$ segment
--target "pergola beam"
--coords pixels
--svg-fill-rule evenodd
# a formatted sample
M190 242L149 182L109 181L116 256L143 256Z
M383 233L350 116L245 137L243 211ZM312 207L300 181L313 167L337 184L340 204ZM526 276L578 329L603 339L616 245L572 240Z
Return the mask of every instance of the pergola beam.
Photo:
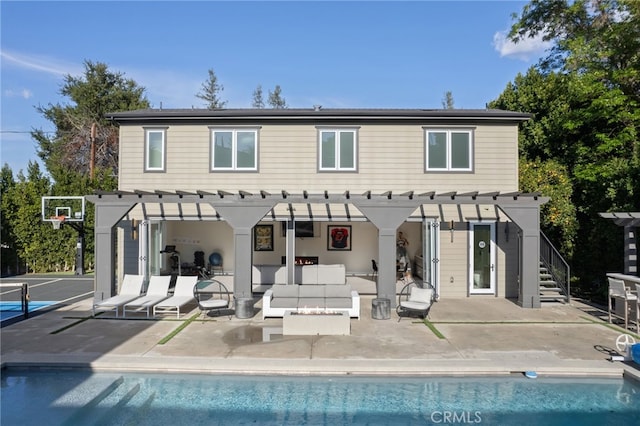
M417 200L422 204L501 204L510 203L515 201L540 205L548 201L547 197L541 197L539 193L524 193L516 192L504 193L494 192L481 194L476 191L464 193L450 192L437 193L434 191L422 193L416 196L414 191L409 191L398 194L388 191L377 194L367 191L361 195L353 194L348 191L341 193L331 193L325 190L321 193L313 194L305 190L300 193L292 193L284 190L277 194L272 194L265 190L260 190L258 194L243 190L239 190L235 193L222 190L211 192L199 190L195 192L177 190L173 192L157 190L152 192L136 190L132 192L128 191L105 192L99 191L94 195L88 197L94 202L114 200L133 202L155 203L159 202L170 203L193 203L198 204L221 203L261 203L267 200L277 201L284 200L289 203L349 203L360 200L370 200L383 203L390 201L396 202ZM633 220L640 220L639 216Z

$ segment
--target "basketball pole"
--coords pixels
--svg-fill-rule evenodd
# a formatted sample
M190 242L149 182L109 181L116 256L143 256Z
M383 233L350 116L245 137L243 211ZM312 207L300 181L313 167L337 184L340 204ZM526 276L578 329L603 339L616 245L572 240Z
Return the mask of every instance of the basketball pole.
M75 266L75 275L84 275L84 247L85 237L84 226L83 222L69 222L65 221L64 224L70 226L78 232L76 247Z
M85 271L84 267L85 249L85 228L84 224L85 216L85 200L84 196L43 196L41 202L42 220L52 222L54 229L59 229L65 225L69 225L78 233L76 243L75 266L75 275L84 275Z

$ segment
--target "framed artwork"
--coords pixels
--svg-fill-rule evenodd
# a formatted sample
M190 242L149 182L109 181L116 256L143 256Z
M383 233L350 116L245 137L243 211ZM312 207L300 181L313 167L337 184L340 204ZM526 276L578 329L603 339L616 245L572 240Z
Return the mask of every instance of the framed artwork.
M328 225L327 230L327 250L346 251L351 251L351 242L352 238L351 229L351 225Z
M254 228L254 251L274 251L273 225L256 225Z

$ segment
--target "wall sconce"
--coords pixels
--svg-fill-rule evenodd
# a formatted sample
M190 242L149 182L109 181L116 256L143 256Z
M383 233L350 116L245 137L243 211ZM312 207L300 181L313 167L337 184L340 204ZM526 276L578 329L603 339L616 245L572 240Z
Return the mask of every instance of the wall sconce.
M455 224L454 220L451 220L449 225L451 236L451 241L453 244L454 239L453 235L454 237Z
M507 243L509 240L509 231L510 233L509 226L509 221L505 222L505 231L504 229L505 235L505 239Z
M138 222L136 219L132 219L131 222L131 239L133 240L137 240L138 238Z

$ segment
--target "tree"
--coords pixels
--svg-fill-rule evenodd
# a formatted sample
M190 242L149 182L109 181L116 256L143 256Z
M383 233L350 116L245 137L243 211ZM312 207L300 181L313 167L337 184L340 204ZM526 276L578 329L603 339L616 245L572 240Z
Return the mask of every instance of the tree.
M255 108L261 109L265 106L263 98L263 93L262 86L258 85L256 89L254 90L253 95L252 107Z
M100 190L110 191L117 188L118 158L118 127L105 118L106 113L149 108L149 104L144 95L144 89L132 80L125 79L121 73L111 72L105 64L85 61L85 74L79 77L66 75L60 93L71 100L70 104L39 106L37 111L54 124L56 131L51 137L41 130L33 130L32 135L38 144L38 154L43 161L53 183L41 172L37 164L30 164L27 176L19 174L15 187L7 196L15 207L7 214L14 233L18 255L28 262L30 268L35 271L66 270L73 268L76 249L77 232L66 225L54 232L40 220L40 200L43 195L73 196L85 195ZM93 264L93 233L87 233L85 241L86 263ZM89 230L93 227L93 210L89 206L85 224ZM94 164L92 168L92 144L95 150Z
M516 43L526 38L542 35L544 40L554 41L554 46L548 56L541 61L540 66L543 70L560 70L566 72L582 73L586 72L597 73L601 81L618 88L626 95L633 97L636 102L640 100L640 11L640 3L636 0L577 0L570 2L563 0L534 0L525 7L510 31L511 38Z
M539 161L531 161L521 158L519 168L520 190L527 193L540 192L546 196L550 197L550 201L541 206L541 227L550 240L559 243L559 250L571 260L573 253L575 240L577 233L577 223L575 207L572 201L572 186L570 176L565 166L555 160Z
M202 84L200 92L196 94L196 97L207 102L207 108L211 110L224 108L227 102L220 99L220 94L225 88L219 83L217 77L213 69L208 69L208 79Z
M601 247L619 247L620 234L611 232L611 224L597 216L600 211L638 211L640 204L640 59L640 2L625 0L578 0L570 2L558 0L535 0L526 5L510 31L514 42L538 35L556 43L549 54L523 76L519 75L491 105L495 107L533 113L533 119L520 125L520 156L541 167L549 161L557 162L568 174L572 188L571 200L580 232L576 232L573 271L578 277L578 287L586 293L592 293L602 286L604 273L620 263L621 254ZM542 223L550 223L551 211L544 211Z
M444 96L445 96L442 101L442 105L443 109L454 109L454 101L453 96L451 91L447 91Z
M17 271L17 263L18 259L16 242L11 221L9 220L8 213L16 209L14 201L8 194L12 191L16 184L12 171L9 165L5 163L0 172L0 209L2 213L0 216L0 248L1 252L0 259L1 263L0 276L11 275Z
M60 94L70 99L72 104L60 105L37 106L37 110L48 120L53 123L56 129L55 134L51 137L40 129L33 130L32 136L38 144L38 155L43 161L48 171L55 180L60 172L71 170L82 176L88 176L91 168L92 128L95 124L95 168L104 168L117 175L118 167L118 129L115 124L109 122L105 117L106 113L148 108L149 104L144 95L144 88L139 86L132 80L125 79L121 73L109 71L106 64L84 61L85 73L82 77L65 76Z
M17 177L18 181L3 194L2 205L3 211L11 225L17 255L28 263L30 270L37 272L47 272L56 269L54 258L58 258L57 254L66 252L65 245L71 244L75 245L75 240L71 238L58 239L60 235L53 235L51 229L41 222L40 202L41 197L49 193L51 185L49 178L42 173L37 162L29 162L26 176L20 171ZM61 259L63 264L65 259ZM63 268L62 263L59 268Z
M269 91L269 95L268 102L271 107L275 109L280 109L287 108L286 100L282 97L280 85L276 85L273 91Z

